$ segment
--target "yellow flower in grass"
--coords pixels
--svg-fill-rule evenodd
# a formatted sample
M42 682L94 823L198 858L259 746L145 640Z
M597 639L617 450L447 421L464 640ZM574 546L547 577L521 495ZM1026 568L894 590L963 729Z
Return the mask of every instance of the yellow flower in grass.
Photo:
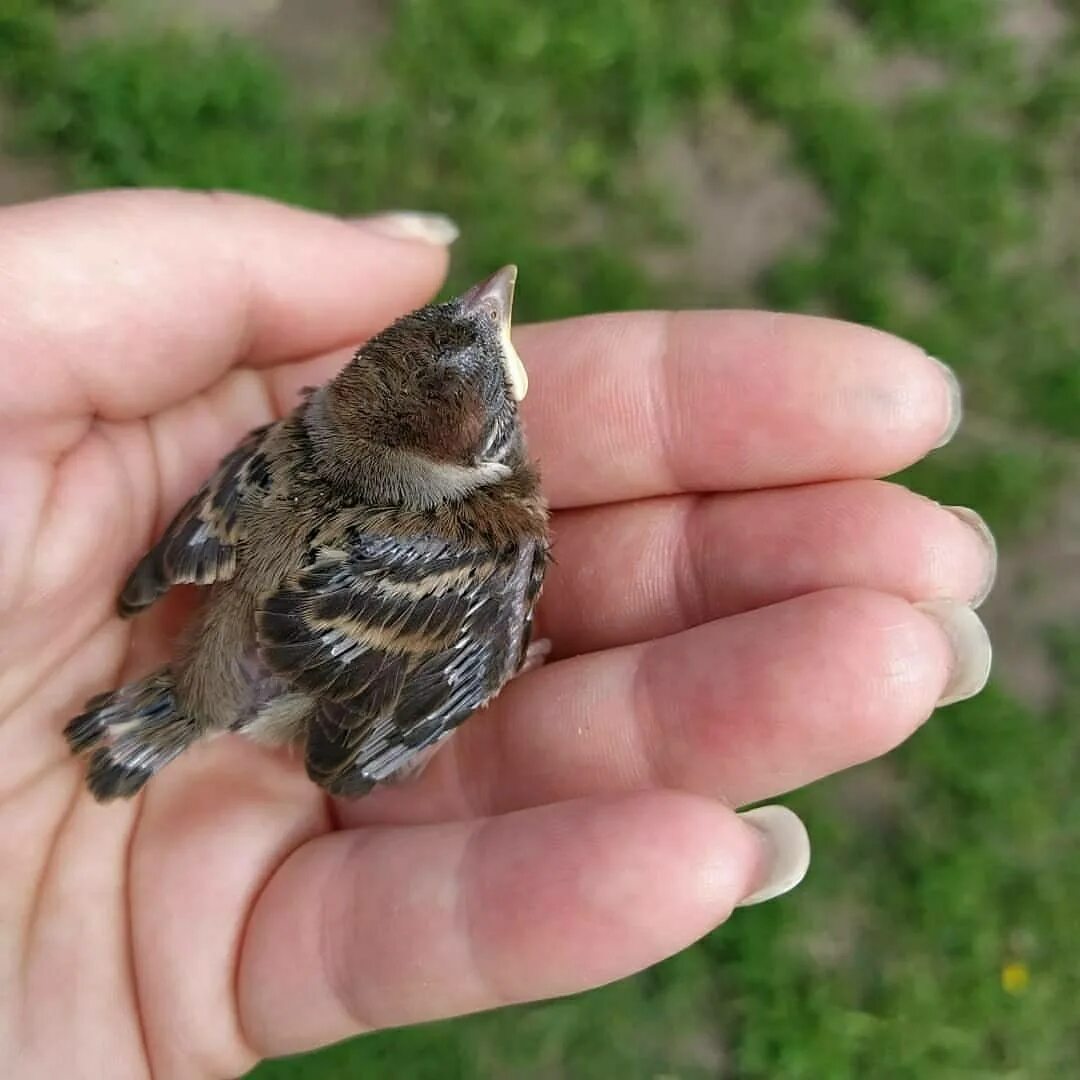
M1018 961L1013 961L1004 965L1001 970L1001 986L1004 991L1015 996L1025 992L1030 982L1030 971L1025 963Z

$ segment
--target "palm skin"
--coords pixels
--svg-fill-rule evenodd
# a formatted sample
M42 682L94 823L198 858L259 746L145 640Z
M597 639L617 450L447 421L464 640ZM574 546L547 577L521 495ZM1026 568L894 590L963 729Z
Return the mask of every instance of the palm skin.
M471 720L419 780L351 804L327 801L291 757L228 736L186 753L131 803L95 805L59 733L87 697L163 661L196 596L183 589L131 624L115 617L117 587L170 515L244 432L291 409L300 387L326 379L357 342L433 294L446 268L444 248L250 199L149 192L83 196L0 211L0 369L3 373L0 569L0 1056L13 1076L233 1076L265 1056L302 1050L360 1031L575 991L625 975L682 948L715 926L767 876L767 844L732 808L771 797L889 750L931 714L955 662L945 633L911 602L942 598L969 604L985 591L991 557L975 530L948 510L875 479L923 456L951 424L949 383L919 349L876 332L828 321L750 313L640 314L523 328L514 335L533 382L524 415L553 506L556 559L541 607L541 631L555 646L547 666L512 683L492 709Z

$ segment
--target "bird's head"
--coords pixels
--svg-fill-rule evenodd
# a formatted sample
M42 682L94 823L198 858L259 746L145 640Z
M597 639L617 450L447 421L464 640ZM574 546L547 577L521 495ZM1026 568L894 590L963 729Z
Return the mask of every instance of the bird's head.
M364 345L343 372L312 400L310 429L326 468L357 483L366 496L372 487L382 488L393 501L428 504L455 497L508 476L523 451L517 408L527 389L526 371L509 336L516 267L506 266L449 302L429 305L399 319ZM328 437L334 446L317 445Z

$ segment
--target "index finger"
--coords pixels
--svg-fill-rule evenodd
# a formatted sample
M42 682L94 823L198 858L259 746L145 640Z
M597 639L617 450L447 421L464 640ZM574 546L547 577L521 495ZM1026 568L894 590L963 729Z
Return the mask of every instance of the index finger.
M746 311L608 314L522 328L516 337L533 384L524 406L532 450L538 455L546 489L555 506L571 507L685 492L744 489L888 475L914 462L950 437L960 419L960 389L950 371L919 348L889 334L833 319Z
M0 375L5 419L43 420L88 415L121 420L147 415L208 387L236 363L267 366L361 340L430 297L443 279L448 256L443 245L391 237L378 229L248 196L156 190L101 192L9 207L0 211Z

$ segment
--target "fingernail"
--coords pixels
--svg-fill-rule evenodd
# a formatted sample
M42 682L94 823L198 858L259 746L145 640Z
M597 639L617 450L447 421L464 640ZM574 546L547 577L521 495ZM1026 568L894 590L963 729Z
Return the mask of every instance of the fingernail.
M962 506L945 506L944 508L953 514L976 533L985 549L986 568L983 583L970 603L971 607L977 609L984 602L991 591L996 580L998 560L998 554L996 540L984 519L973 509Z
M939 707L971 698L982 690L987 682L991 668L992 648L989 636L982 622L969 605L950 600L936 600L914 604L917 609L938 623L949 641L954 656L950 676L938 702Z
M938 442L934 444L934 449L942 447L950 442L959 428L963 416L962 390L959 380L951 368L936 358L930 357L933 362L937 364L943 374L948 388L949 416L944 432Z
M406 211L397 211L353 219L353 223L360 225L382 235L395 239L418 241L441 247L449 246L459 237L460 231L455 222L447 216L437 213Z
M765 840L766 862L759 887L736 906L742 907L755 905L780 896L794 889L805 878L810 862L810 843L808 833L801 819L792 811L781 805L768 805L743 812L737 816L762 834Z

